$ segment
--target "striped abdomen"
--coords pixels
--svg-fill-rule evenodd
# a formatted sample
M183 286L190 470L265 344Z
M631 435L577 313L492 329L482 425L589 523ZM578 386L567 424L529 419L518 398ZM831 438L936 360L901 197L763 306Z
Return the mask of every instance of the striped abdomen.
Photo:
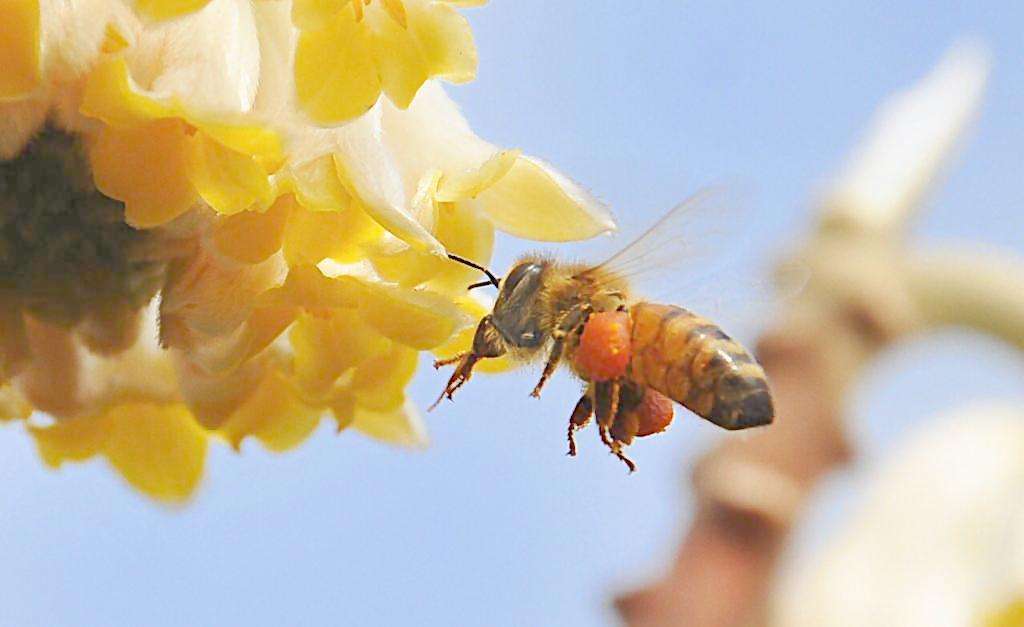
M772 399L763 369L746 350L710 321L680 307L640 302L631 308L632 328L632 360L630 366L630 377L637 382L655 389L704 418L724 428L733 430L769 424L774 414Z

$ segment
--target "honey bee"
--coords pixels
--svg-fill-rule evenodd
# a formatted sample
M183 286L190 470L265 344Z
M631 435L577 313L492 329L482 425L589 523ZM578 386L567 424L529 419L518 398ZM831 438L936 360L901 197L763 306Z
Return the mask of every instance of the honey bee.
M595 417L601 442L633 472L636 466L623 451L636 438L664 431L673 419L672 400L724 429L735 430L771 424L774 416L773 400L765 373L749 351L706 318L678 306L645 302L632 294L630 280L653 269L674 267L678 257L695 261L685 242L689 224L710 214L718 194L711 189L695 195L675 207L645 233L599 265L560 262L550 257L531 255L519 259L501 280L484 267L452 254L451 258L486 273L488 280L471 285L470 289L491 284L499 290L492 312L479 321L470 351L435 363L435 368L457 363L455 370L433 407L465 385L478 361L508 354L518 361L535 361L546 355L544 369L531 395L538 398L546 382L563 361L585 384L584 392L570 415L568 430L569 455L576 455L575 433Z

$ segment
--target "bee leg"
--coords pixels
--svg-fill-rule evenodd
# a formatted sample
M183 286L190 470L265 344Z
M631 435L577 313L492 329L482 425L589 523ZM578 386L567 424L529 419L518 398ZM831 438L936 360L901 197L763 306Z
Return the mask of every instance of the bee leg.
M456 369L450 378L444 389L435 402L427 410L432 411L445 398L452 400L454 393L460 388L471 378L473 368L480 359L502 356L507 350L500 334L494 326L490 314L481 320L474 335L472 350L449 359L435 361L435 368L458 362Z
M612 454L613 454L625 464L631 473L635 471L636 467L635 463L626 456L622 451L622 443L612 440L609 436L608 428L604 426L599 426L599 433L602 441L609 449Z
M560 336L554 335L554 339L550 353L541 376L531 393L531 397L539 398L542 389L559 364L564 348L564 335Z
M462 361L466 357L471 354L467 352L463 352L456 355L450 358L437 360L434 361L433 366L436 369Z
M554 372L561 360L564 350L565 340L568 334L583 324L590 312L589 308L581 305L572 308L560 319L552 333L553 344L541 376L531 393L532 397L539 398L543 387Z
M595 384L595 412L599 428L599 433L601 440L610 451L614 455L626 464L630 472L635 471L636 466L622 451L622 442L613 439L609 433L614 423L618 408L621 389L620 381L608 381Z
M593 414L593 403L588 391L580 398L571 415L568 427L568 441L569 445L568 456L576 456L576 446L574 438L574 432L586 426L589 422Z
M628 409L627 405L620 405L619 409L616 413L612 424L610 427L610 434L614 442L618 443L621 447L630 445L639 430L639 419L636 413Z
M446 398L452 400L454 393L466 383L471 378L472 370L479 357L473 354L466 354L460 358L460 363L450 378L443 391L435 401L427 410L431 411L439 405L442 400Z

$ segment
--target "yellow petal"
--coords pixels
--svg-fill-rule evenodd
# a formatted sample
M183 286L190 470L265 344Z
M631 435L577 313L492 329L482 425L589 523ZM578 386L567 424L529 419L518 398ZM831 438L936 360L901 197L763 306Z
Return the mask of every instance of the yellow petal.
M379 411L390 411L400 408L405 399L405 388L415 372L418 360L418 352L398 344L392 344L390 350L368 359L358 366L350 388L359 407Z
M355 190L361 201L361 205L368 215L382 227L418 250L425 251L440 257L444 257L444 249L436 239L409 211L402 196L395 198L389 195L391 191L402 194L404 190L393 190L383 182L393 170L394 165L385 154L386 150L381 142L373 140L360 146L373 154L363 153L360 159L353 159L351 155L334 154L337 174L342 183ZM402 184L398 178L387 183Z
M16 420L23 420L29 417L32 411L32 407L28 403L14 388L8 385L0 385L0 422Z
M493 249L494 227L472 202L438 202L439 186L444 180L437 171L424 176L413 203L420 215L432 215L435 223L434 235L449 252L484 265L488 263ZM430 288L439 291L453 291L461 295L467 286L481 278L479 272L446 258L427 254L413 249L403 249L396 251L372 251L370 258L381 278L406 286L415 286L430 280ZM454 185L465 190L491 178L491 168L499 159L493 159L482 168L473 172L480 174L472 183L468 176Z
M328 154L293 168L289 171L289 187L294 192L299 203L304 207L312 211L338 211L348 208L353 201L351 194L346 190L339 179L333 157Z
M382 5L387 13L397 24L403 28L407 28L407 17L405 7L402 0L381 0Z
M135 6L139 12L148 17L157 20L166 20L193 12L203 8L211 1L209 0L135 0Z
M106 26L103 42L101 45L101 52L112 55L125 50L130 44L129 36L117 24L111 23Z
M204 133L195 133L187 142L186 158L189 178L199 195L216 211L229 215L251 208L263 208L272 201L272 189L266 172L251 156L237 152L211 139Z
M137 403L118 406L109 412L107 418L111 424L110 434L104 448L106 457L128 482L147 495L161 500L180 501L190 496L199 484L203 473L207 444L206 434L195 422L187 408L179 404L158 405Z
M371 248L368 252L369 258L379 276L386 281L396 283L403 287L412 288L420 285L438 275L447 264L453 264L450 260L426 253L408 247L396 251L388 250L382 251Z
M402 109L407 108L424 82L430 78L430 69L419 49L412 31L400 25L387 16L377 16L373 22L372 47L379 69L382 89L396 106Z
M260 263L281 249L288 220L295 206L295 199L290 195L280 197L266 212L245 212L223 217L216 223L213 234L214 242L219 252L242 263Z
M347 391L342 391L330 402L330 409L332 416L336 421L337 431L340 432L352 425L355 419L356 404L354 396Z
M382 412L371 410L357 406L354 411L352 426L361 432L375 439L392 444L403 446L419 448L425 447L428 443L425 427L418 412L411 402L406 401L403 406L395 410Z
M468 202L439 203L439 209L436 235L449 252L486 266L489 262L492 254L494 242L494 227L490 221ZM468 285L485 279L482 273L472 268L443 259L443 266L440 272L430 280L430 288L448 292L462 295Z
M353 0L295 0L293 3L291 17L295 26L303 30L324 28L329 25L331 19L345 6Z
M193 114L183 116L187 121L226 149L252 157L267 173L277 170L284 160L281 138L274 132L265 128L243 123L214 122Z
M179 113L175 105L152 98L141 93L132 83L126 61L120 56L114 56L99 62L90 74L84 88L80 111L85 115L99 119L110 125L124 127L142 125L155 120L172 117Z
M252 395L229 419L222 428L223 433L237 450L244 437L254 435L269 449L275 451L284 451L299 445L312 434L319 422L322 411L303 402L296 390L291 387L281 373L271 369Z
M37 448L44 463L54 469L67 461L84 461L102 452L110 438L112 422L107 415L72 418L55 422L52 426L44 427L29 426L29 431L36 441Z
M492 185L477 195L477 199L497 227L517 237L545 241L567 241L585 239L614 229L615 225L605 207L579 186L537 160L521 156L509 171Z
M294 213L288 223L284 238L284 252L289 265L315 264L326 258L331 258L343 263L353 262L365 257L364 245L378 238L384 231L357 203L352 203L347 209L329 212L309 211L301 208Z
M367 360L379 356L389 349L391 343L373 330L359 315L355 310L337 310L325 315L315 316L305 315L299 319L290 332L290 339L295 355L294 365L295 377L304 394L309 398L321 398L327 395L338 378L349 369L357 366Z
M202 476L206 450L206 436L182 404L127 403L113 408L97 416L75 418L57 422L48 427L31 427L30 431L35 438L41 456L47 465L58 468L64 461L83 461L99 454L103 454L131 485L153 498L171 501L181 501L193 493Z
M998 610L987 615L981 624L985 627L1019 627L1024 624L1024 598L1017 597Z
M365 290L361 282L352 277L342 276L332 278L326 276L313 266L296 266L291 269L283 285L267 291L261 298L257 306L262 307L288 305L300 307L313 311L358 307L363 297Z
M419 48L427 63L431 76L437 76L454 83L463 83L473 80L476 74L478 59L471 29L467 20L453 8L451 4L424 0L414 0L408 5L409 18L409 28L414 34Z
M187 155L184 124L175 120L160 120L146 125L123 129L107 128L100 132L90 151L90 159L97 188L106 195L125 202L126 222L138 228L147 228L164 224L188 210L198 198L188 176Z
M446 341L459 329L468 323L467 317L447 298L435 293L419 290L412 290L382 285L367 284L360 308L362 314L369 324L386 337L419 350L430 349Z
M383 89L393 103L400 108L407 108L424 82L433 76L442 77L453 82L469 82L476 74L477 56L469 23L454 8L442 3L419 0L412 0L407 7L407 28L387 14L374 20L373 48L378 61Z
M22 96L36 89L40 82L40 17L39 0L6 0L0 10L3 14L3 26L0 30L0 99Z
M238 343L237 361L240 363L252 358L266 348L282 333L289 327L299 314L298 308L286 306L256 307L245 324L243 332L244 336Z
M339 11L325 28L304 31L300 34L295 53L295 80L299 102L314 120L321 123L337 123L359 116L371 108L378 99L381 87L376 65L373 58L369 36L363 23L356 21L351 11Z

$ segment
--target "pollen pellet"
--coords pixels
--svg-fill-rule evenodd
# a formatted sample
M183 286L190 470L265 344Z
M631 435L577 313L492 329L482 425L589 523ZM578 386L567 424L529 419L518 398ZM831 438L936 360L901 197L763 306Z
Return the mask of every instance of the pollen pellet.
M638 429L636 433L636 437L642 437L662 432L672 423L674 412L672 402L669 398L651 388L647 388L639 405L633 410L638 419Z
M591 316L585 325L575 357L575 362L581 373L590 380L599 382L614 379L624 375L631 358L631 325L628 313L619 311L597 313Z

